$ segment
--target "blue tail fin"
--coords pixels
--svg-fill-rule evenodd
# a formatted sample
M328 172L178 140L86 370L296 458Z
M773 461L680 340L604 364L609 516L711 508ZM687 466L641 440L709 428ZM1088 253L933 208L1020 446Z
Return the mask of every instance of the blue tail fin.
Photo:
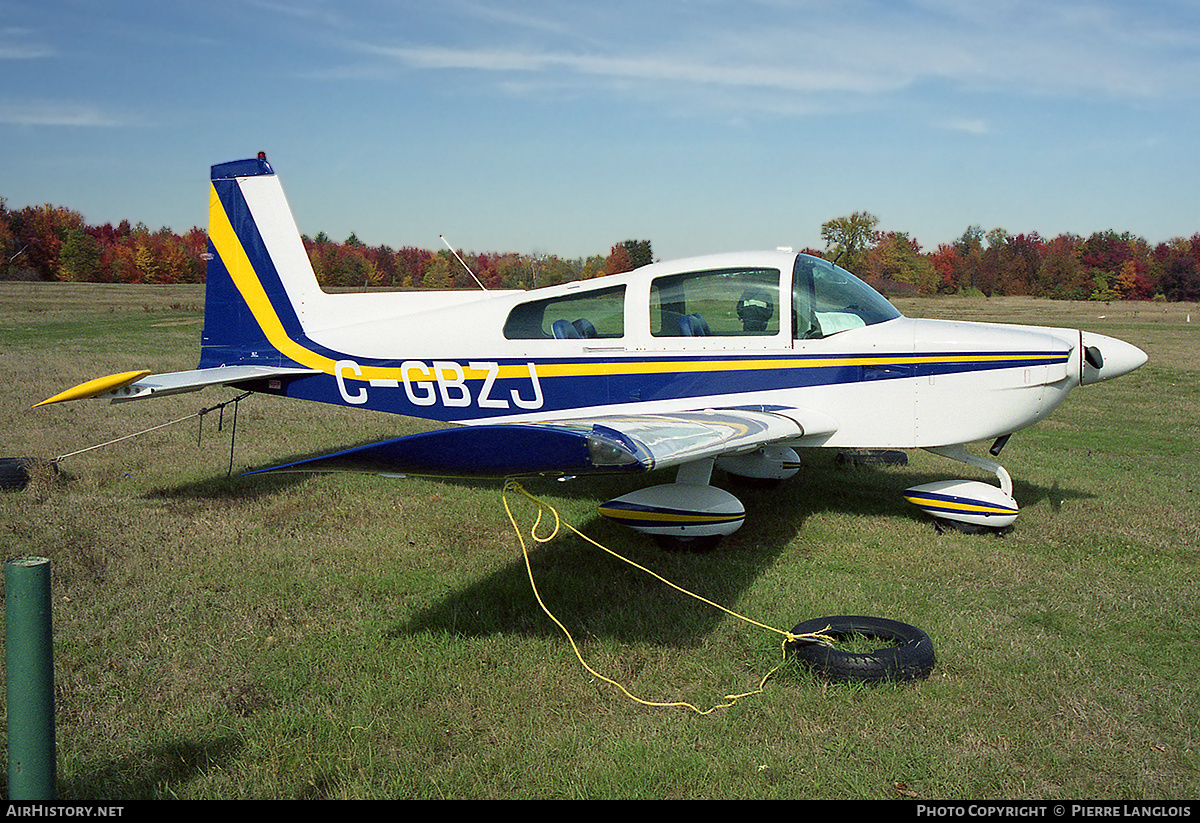
M211 167L209 226L209 254L206 276L206 303L200 369L228 365L260 365L276 367L298 366L292 344L305 338L296 306L304 304L304 297L321 293L278 179L263 155L256 159L236 161Z

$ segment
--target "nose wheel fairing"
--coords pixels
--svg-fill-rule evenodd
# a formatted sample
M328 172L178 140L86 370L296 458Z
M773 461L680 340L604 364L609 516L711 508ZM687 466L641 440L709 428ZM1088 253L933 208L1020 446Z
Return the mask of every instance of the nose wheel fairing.
M992 472L998 478L999 487L978 481L964 480L950 480L938 481L909 488L904 493L904 498L938 521L950 523L976 530L1000 530L1012 525L1020 509L1012 495L1012 481L1007 471L995 461L968 452L963 445L931 448L926 451Z

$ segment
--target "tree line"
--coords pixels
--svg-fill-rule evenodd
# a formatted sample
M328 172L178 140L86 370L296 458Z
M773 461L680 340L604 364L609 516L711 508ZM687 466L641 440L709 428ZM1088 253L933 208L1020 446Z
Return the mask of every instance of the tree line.
M908 233L878 231L878 219L865 211L827 221L820 229L825 248L803 250L836 262L892 296L964 293L1037 296L1069 300L1141 300L1200 301L1200 233L1154 244L1127 232L1105 231L1085 237L1066 234L1047 239L1035 233L1017 234L971 226L957 239L926 251ZM52 204L10 210L0 197L0 279L55 281L164 284L204 282L207 234L198 227L180 235L165 227L154 231L142 224L88 225L80 213ZM477 288L476 280L488 289L533 288L627 271L654 261L649 240L627 240L613 245L607 254L568 259L549 254L470 252L367 245L353 235L338 243L322 233L302 241L323 288Z
M1069 300L1137 300L1200 301L1200 232L1188 238L1179 237L1153 245L1129 232L1103 231L1084 237L1065 233L1048 239L1036 233L1013 234L999 228L987 231L972 225L957 239L926 252L906 233L876 231L878 219L865 211L823 223L822 238L828 246L823 254L889 294L920 294L977 293L987 295L1024 295Z

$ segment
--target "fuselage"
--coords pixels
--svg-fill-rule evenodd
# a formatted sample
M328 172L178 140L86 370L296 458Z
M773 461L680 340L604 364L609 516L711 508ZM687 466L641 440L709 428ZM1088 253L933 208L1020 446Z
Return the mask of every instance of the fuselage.
M334 295L321 292L310 279L282 277L270 305L294 307L277 318L287 346L205 346L201 366L243 365L284 358L320 373L264 387L279 394L456 423L545 421L593 416L666 413L709 408L808 408L834 421L797 444L851 447L924 447L977 441L1008 434L1042 419L1086 376L1080 331L909 319L853 275L818 258L786 252L755 252L658 263L631 272L524 292L437 292ZM267 249L277 261L296 256L296 249ZM1126 351L1110 373L1138 358ZM1131 346L1104 337L1107 350L1117 345L1141 354Z

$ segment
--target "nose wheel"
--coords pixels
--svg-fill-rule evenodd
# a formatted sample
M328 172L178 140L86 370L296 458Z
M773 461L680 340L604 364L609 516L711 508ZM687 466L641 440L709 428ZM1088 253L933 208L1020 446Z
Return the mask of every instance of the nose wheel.
M936 520L961 531L976 532L998 532L1012 525L1020 509L1012 495L1012 481L1007 471L995 461L968 452L963 444L943 447L930 447L926 451L994 473L999 482L999 487L977 481L961 480L938 481L910 488L905 491L904 498ZM992 454L997 454L1007 438L1001 438L992 449Z

